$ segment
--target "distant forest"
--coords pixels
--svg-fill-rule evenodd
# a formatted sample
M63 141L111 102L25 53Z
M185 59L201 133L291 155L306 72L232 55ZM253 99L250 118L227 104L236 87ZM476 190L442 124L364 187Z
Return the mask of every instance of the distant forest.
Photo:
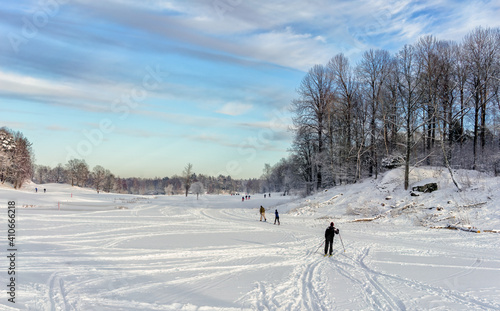
M296 98L292 103L294 140L290 148L290 155L273 165L266 164L259 179L236 180L228 176L209 176L195 174L190 163L185 167L182 175L162 178L121 178L99 165L91 169L83 159L73 159L54 168L33 164L33 153L30 142L20 133L4 128L0 128L0 182L9 181L18 189L28 179L41 184L51 182L94 188L98 191L139 194L228 193L288 192L297 189L305 194L322 189L357 181L367 177L375 178L383 171L397 167L404 167L404 188L408 189L410 167L421 165L441 166L447 168L452 176L455 169L471 169L500 175L500 28L479 28L470 31L460 42L440 40L433 36L424 36L415 43L406 45L394 54L384 50L367 50L357 64L352 65L345 55L337 54L326 65L316 64L306 74L298 87Z
M260 180L254 179L237 180L227 176L220 175L215 177L195 173L191 164L187 164L180 176L157 178L120 178L104 167L97 165L91 169L84 159L71 159L65 164L60 164L55 167L51 167L43 165L37 165L33 164L34 155L30 141L21 133L12 131L4 127L0 129L0 183L11 182L16 189L21 187L24 182L31 180L37 184L54 183L66 183L73 186L90 187L97 191L132 194L186 194L190 193L197 194L209 193L214 194L256 193L261 191L262 184Z

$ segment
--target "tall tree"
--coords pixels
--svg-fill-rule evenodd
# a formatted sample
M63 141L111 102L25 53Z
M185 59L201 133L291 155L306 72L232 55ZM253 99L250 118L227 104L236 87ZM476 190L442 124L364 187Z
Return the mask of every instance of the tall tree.
M315 147L315 156L319 155L323 153L324 149L323 135L329 104L332 99L331 88L331 77L325 67L321 65L316 65L311 68L303 79L297 91L300 97L292 102L292 109L294 113L293 122L296 129L302 129L311 130L310 133L315 135L312 137ZM316 160L313 164L313 172L316 183L316 188L321 188L322 184L322 163Z
M193 173L192 169L193 165L190 163L188 163L186 167L184 169L183 174L185 189L185 195L187 198L189 190L193 180L192 177Z
M10 173L13 183L15 189L19 189L23 185L25 181L30 180L33 174L33 156L32 145L26 137L20 132L16 132L13 134L15 146Z
M473 160L472 168L476 170L478 139L482 150L484 150L486 139L486 118L488 105L494 97L492 90L497 83L494 77L498 78L497 65L500 51L500 47L498 39L500 29L495 29L478 27L473 31L465 36L463 43L466 56L466 60L469 71L469 86L472 97L474 113Z
M341 130L339 134L339 163L345 167L345 176L348 180L354 176L351 171L352 163L354 158L352 154L353 141L353 113L355 109L356 101L359 98L358 89L359 82L355 80L355 76L348 59L344 54L338 54L330 60L327 66L331 77L333 89L335 90L334 109L336 117L339 121Z
M94 186L97 192L99 192L106 178L106 169L99 165L98 165L93 168L92 175Z
M421 80L419 79L422 69L416 58L415 49L412 45L405 45L401 51L397 54L398 87L405 123L404 127L406 132L405 147L404 189L408 189L409 185L409 170L411 159L411 153L414 141L413 136L416 131L426 123L424 122L419 124L417 112L421 107L421 94L419 91Z
M390 73L391 59L389 52L382 50L370 50L365 52L357 70L364 86L363 88L368 105L369 110L369 145L370 159L368 171L370 177L374 174L377 179L378 167L378 142L381 140L379 136L381 131L377 126L377 120L382 119L379 116L384 96L385 85Z

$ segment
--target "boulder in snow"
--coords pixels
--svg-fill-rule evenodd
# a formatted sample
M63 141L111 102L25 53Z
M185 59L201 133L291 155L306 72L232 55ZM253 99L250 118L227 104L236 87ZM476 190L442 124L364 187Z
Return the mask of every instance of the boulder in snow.
M412 188L412 191L416 191L426 193L430 193L439 189L437 183L429 183L422 186L416 186Z

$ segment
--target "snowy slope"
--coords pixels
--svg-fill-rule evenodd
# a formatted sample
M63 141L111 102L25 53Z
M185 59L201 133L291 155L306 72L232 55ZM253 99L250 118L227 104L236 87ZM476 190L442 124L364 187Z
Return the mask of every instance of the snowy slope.
M1 223L7 225L7 200L17 200L17 299L15 305L7 301L7 294L0 301L0 310L324 310L500 310L500 236L496 233L478 233L430 228L450 224L468 225L480 229L500 229L499 200L499 179L470 172L459 172L464 191L458 193L444 171L427 168L413 171L412 185L434 180L439 184L439 191L413 198L402 187L401 173L396 170L355 185L340 186L307 198L282 197L274 193L270 199L254 194L251 200L242 202L239 196L189 196L143 196L104 194L65 185L41 185L48 193L34 193L34 183L17 192L4 185L0 187ZM322 257L323 232L331 220L340 228L345 251L337 236L334 243L335 251L333 258ZM258 208L261 204L267 208L267 222L259 222ZM280 212L281 226L273 225L275 208ZM6 256L2 256L1 265L8 265ZM355 222L355 220L377 218L372 221ZM4 242L2 253L8 248Z

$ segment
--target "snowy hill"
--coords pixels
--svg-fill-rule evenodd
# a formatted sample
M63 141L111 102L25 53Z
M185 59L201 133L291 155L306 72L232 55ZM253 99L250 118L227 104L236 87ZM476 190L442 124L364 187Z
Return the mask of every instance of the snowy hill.
M0 186L3 212L0 220L6 228L8 200L17 202L14 246L7 245L7 229L2 249L13 257L2 256L0 263L14 269L16 278L13 284L15 303L10 302L11 294L5 294L0 303L0 310L401 310L500 310L500 239L497 233L483 231L500 229L499 197L500 179L470 171L460 171L455 173L464 190L459 193L445 172L438 168L419 168L412 171L411 187L432 181L438 183L438 191L412 196L402 188L402 172L395 170L357 184L336 187L307 198L283 197L274 192L271 198L255 195L243 203L240 197L222 195L188 196L143 196L95 193L91 190L57 184L28 184L16 191L7 185ZM323 231L332 220L342 233L334 239L334 257L323 257ZM431 228L449 226L461 228L473 227L482 233ZM262 204L266 209L267 222L260 222L258 209ZM281 225L273 225L275 208L280 212ZM11 277L5 268L4 277Z
M425 167L413 169L410 175L410 186L408 192L403 189L403 169L394 169L380 176L377 180L371 179L355 184L333 188L315 196L296 203L293 215L307 215L328 218L336 218L340 221L364 221L373 220L378 223L393 223L431 227L446 226L450 225L459 228L478 228L478 230L500 230L500 178L474 171L460 170L455 173L463 191L458 191L446 169ZM438 184L438 191L430 193L418 193L418 196L411 196L410 191L413 187L433 182Z

